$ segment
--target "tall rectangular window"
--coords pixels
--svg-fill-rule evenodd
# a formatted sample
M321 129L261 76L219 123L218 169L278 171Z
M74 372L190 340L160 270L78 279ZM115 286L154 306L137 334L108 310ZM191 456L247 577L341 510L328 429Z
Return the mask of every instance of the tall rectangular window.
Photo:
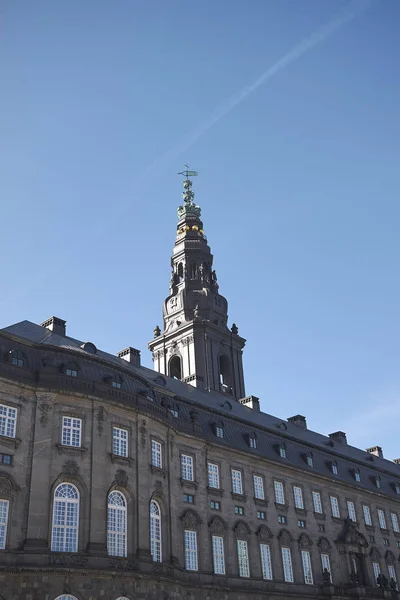
M248 548L247 541L241 540L237 540L238 563L239 567L239 577L250 577L250 570L249 563Z
M398 517L396 513L391 513L391 519L392 523L393 531L399 533L400 531Z
M263 477L258 475L254 475L253 477L254 487L254 492L255 498L263 500L265 499L264 486Z
M185 552L185 567L187 570L196 571L198 570L198 563L197 540L197 532L190 530L185 530L184 534Z
M260 552L262 569L262 573L263 579L268 580L273 580L272 565L270 549L270 546L266 544L260 544Z
M17 415L17 409L4 405L0 405L0 435L8 437L15 438L16 425Z
M285 582L294 582L291 554L290 548L284 547L282 547L281 550L283 567L284 577Z
M81 440L82 420L78 418L68 417L64 416L62 423L62 445L68 446L79 447L81 446Z
M224 542L223 537L212 535L212 547L213 557L214 573L224 575L225 573L225 569L224 546Z
M305 583L311 585L313 584L313 577L312 572L311 561L310 552L303 549L301 553L302 557L302 563L303 567L304 579Z
M232 491L233 493L242 495L243 493L242 475L241 471L233 469L232 469L231 473L232 479Z
M330 581L332 584L332 573L330 565L330 559L328 554L321 553L321 557L322 571L324 572L325 568L330 574Z
M9 501L1 499L0 502L0 549L5 549L6 544L7 528L8 523Z
M371 526L372 526L372 521L371 514L369 506L365 505L363 505L363 509L364 521L366 525Z
M117 427L113 427L113 454L124 457L128 457L128 431L124 429Z
M217 464L212 463L208 463L208 483L209 487L218 489L220 488L219 467Z
M285 503L285 499L283 483L278 481L274 481L275 499L276 503L284 505Z
M299 509L304 509L304 504L302 488L298 486L293 486L293 490L295 507Z
M321 495L319 492L313 491L312 493L314 512L317 513L323 513L322 501L321 500Z
M355 507L354 503L355 502L347 500L348 517L354 522L356 522L357 521Z
M377 582L377 578L378 578L381 572L379 563L375 562L372 563L373 569L374 574L375 582Z
M386 525L386 521L384 512L381 508L377 510L379 525L381 529L387 529Z
M395 568L393 565L388 565L388 568L389 578L391 578L395 581L397 582L397 580Z
M193 463L193 457L189 455L182 454L181 457L181 476L183 480L193 481L194 479L193 472L194 474Z
M330 498L332 514L333 517L340 518L340 512L338 498L336 497L330 496Z
M152 445L151 449L152 453L151 455L152 459L152 465L158 468L162 468L162 446L160 442L153 440L152 441Z

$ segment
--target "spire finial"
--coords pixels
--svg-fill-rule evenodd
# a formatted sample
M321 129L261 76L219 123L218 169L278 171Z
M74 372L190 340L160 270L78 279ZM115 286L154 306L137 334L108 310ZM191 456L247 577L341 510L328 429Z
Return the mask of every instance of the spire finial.
M177 174L183 175L187 178L183 182L183 186L185 190L182 194L182 197L185 203L189 204L193 204L194 197L194 193L191 188L192 188L192 182L189 178L189 176L193 177L198 175L198 172L193 170L189 170L189 165L185 163L185 170Z

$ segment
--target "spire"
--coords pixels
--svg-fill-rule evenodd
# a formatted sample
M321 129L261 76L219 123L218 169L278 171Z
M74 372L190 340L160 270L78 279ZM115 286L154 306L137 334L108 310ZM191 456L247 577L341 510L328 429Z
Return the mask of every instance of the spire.
M204 233L200 206L195 204L191 178L198 175L197 171L193 171L185 164L185 170L178 174L184 176L182 198L184 203L177 208L178 220L176 238L171 259L170 293L164 302L163 311L164 330L156 327L154 331L154 338L149 344L149 348L152 352L156 370L162 373L172 375L195 386L208 390L222 391L238 398L244 397L244 385L241 353L246 341L238 335L238 328L234 325L228 329L228 302L219 292L216 273L213 267L213 256Z

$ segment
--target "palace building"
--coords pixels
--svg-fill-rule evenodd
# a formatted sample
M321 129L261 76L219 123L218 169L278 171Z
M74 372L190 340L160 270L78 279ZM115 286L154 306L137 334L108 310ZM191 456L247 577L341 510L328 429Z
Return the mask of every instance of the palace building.
M189 174L185 172L183 202L179 209L169 294L163 305L163 328L156 327L150 344L155 370L142 367L139 350L129 346L115 356L96 347L95 343L69 337L64 319L51 317L39 325L25 320L0 330L0 600L251 600L400 598L396 590L400 571L400 461L385 460L379 445L363 451L348 444L345 432L337 431L326 436L309 430L304 415L295 415L283 420L261 411L258 397L246 395L242 355L245 343L235 324L228 324L228 302L221 294Z

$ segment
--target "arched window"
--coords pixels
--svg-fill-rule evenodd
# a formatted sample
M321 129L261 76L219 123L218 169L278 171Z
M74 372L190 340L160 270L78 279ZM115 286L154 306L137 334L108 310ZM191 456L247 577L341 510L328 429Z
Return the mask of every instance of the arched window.
M77 552L78 548L78 533L79 511L79 493L76 487L70 483L61 483L55 490L54 495L52 533L51 550L58 552Z
M179 380L182 378L181 359L177 354L170 359L169 366L169 375L174 378Z
M220 355L219 360L219 369L220 391L225 393L232 394L232 383L231 366L229 358L225 355Z
M184 272L183 267L183 263L179 263L178 266L177 273L178 277L178 281L179 283L183 280Z
M79 600L76 597L69 594L64 594L62 595L57 597L55 600Z
M10 353L10 362L15 366L21 367L24 366L26 360L25 357L24 353L20 350L12 350Z
M118 491L113 491L108 496L108 510L107 533L107 544L108 554L112 556L126 556L127 554L126 540L127 536L126 500L123 494Z
M161 511L159 505L156 501L152 500L150 504L150 538L151 554L154 562L162 562L161 534Z

